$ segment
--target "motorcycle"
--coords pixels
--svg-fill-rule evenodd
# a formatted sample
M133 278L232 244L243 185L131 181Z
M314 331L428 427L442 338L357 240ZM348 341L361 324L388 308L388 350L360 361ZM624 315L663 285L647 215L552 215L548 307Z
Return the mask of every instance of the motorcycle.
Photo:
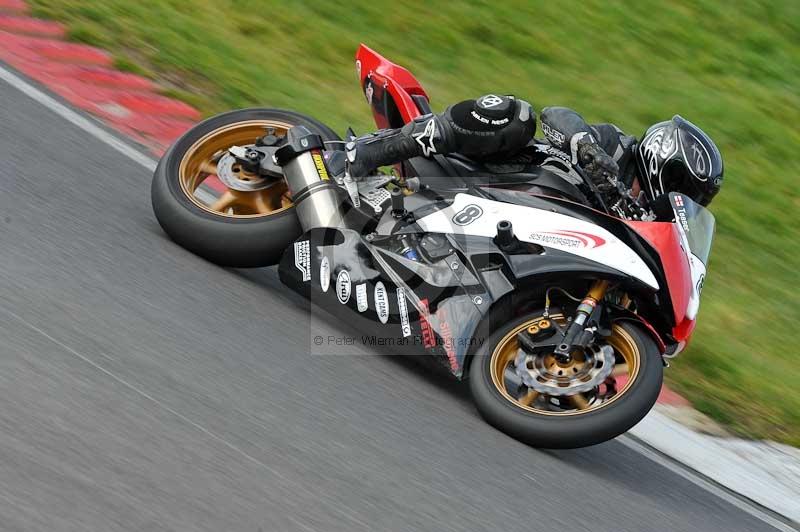
M666 360L682 352L694 330L714 229L714 217L708 210L678 192L669 193L669 206L647 221L614 216L592 184L567 157L543 142L535 147L540 164L500 171L461 156L433 154L402 161L389 172L357 180L348 175L343 141L325 124L297 112L272 109L244 109L213 117L192 128L165 153L155 172L152 187L153 209L162 228L176 243L217 264L236 267L277 266L282 283L361 330L398 353L427 353L430 361L458 379L467 380L478 411L492 426L536 447L571 448L596 444L624 433L648 413L660 392ZM396 127L430 112L429 97L409 72L362 45L355 58L360 84L379 128Z

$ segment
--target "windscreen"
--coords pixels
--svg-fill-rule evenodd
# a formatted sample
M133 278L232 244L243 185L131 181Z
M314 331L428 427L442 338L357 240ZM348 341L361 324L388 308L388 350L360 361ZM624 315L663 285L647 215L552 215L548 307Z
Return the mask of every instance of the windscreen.
M704 207L695 202L687 196L672 191L670 197L677 223L683 228L691 253L706 265L707 265L715 228L715 219L712 213Z

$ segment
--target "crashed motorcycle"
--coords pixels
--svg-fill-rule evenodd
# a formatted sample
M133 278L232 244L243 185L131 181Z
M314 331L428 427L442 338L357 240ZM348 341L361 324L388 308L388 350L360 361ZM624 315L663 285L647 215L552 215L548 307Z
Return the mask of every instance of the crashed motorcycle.
M668 206L649 219L625 219L606 206L589 179L544 141L535 147L541 164L502 174L458 154L411 158L394 166L390 172L354 180L348 173L343 141L325 124L296 112L272 109L246 109L219 115L198 124L177 141L160 160L152 185L152 204L159 223L175 242L214 263L238 268L277 265L281 282L397 353L428 354L427 360L459 379L468 380L478 411L489 423L518 439L538 447L571 448L600 443L628 430L650 411L660 391L666 360L682 352L694 330L715 221L708 210L678 192L668 193ZM431 111L427 94L409 72L362 45L355 58L360 83L379 128L396 128Z

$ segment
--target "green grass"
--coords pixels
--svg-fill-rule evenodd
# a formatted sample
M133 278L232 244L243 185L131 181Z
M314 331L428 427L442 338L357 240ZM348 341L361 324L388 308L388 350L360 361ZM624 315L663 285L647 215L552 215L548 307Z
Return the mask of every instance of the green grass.
M797 291L800 278L800 195L800 2L792 0L765 2L661 1L507 2L481 1L440 3L374 0L337 8L336 3L312 1L277 2L236 0L32 0L36 14L67 22L74 38L114 51L119 66L156 77L171 93L199 106L206 114L253 105L293 108L320 118L340 132L350 124L360 133L375 127L357 85L353 56L360 41L414 71L432 98L435 111L461 99L498 91L524 96L536 106L565 105L578 109L591 121L611 121L638 135L650 124L681 113L715 137L726 160L726 183L712 206L719 225L694 344L666 372L672 385L689 397L698 408L742 434L800 445L800 354L794 344L799 318Z

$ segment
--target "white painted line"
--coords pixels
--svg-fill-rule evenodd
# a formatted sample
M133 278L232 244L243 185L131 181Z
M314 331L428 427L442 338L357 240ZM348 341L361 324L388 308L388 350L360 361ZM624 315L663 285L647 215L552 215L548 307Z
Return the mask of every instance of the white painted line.
M66 106L0 65L0 78L68 121L142 166L151 172L155 170L157 161L149 157L94 123L89 119ZM204 190L198 189L196 194L200 200L210 205L217 199L213 195Z
M103 129L82 115L64 105L0 65L0 78L79 128L151 171L155 170L157 162ZM756 507L732 495L723 489L667 459L627 436L622 436L615 440L652 460L712 494L782 532L798 532L796 529L784 523ZM262 467L270 468L232 444L179 413L165 406L161 402L73 350L11 312L5 312L30 327L112 378L166 409L171 413L234 450Z
M652 450L629 435L622 435L614 440L655 462L699 487L772 527L783 532L799 532L797 529L765 512L758 507L732 494L715 484L699 476L692 470L678 464L674 461Z
M145 155L97 125L82 115L66 106L7 69L0 65L0 79L6 82L76 126L142 166L153 172L158 164L155 160Z

